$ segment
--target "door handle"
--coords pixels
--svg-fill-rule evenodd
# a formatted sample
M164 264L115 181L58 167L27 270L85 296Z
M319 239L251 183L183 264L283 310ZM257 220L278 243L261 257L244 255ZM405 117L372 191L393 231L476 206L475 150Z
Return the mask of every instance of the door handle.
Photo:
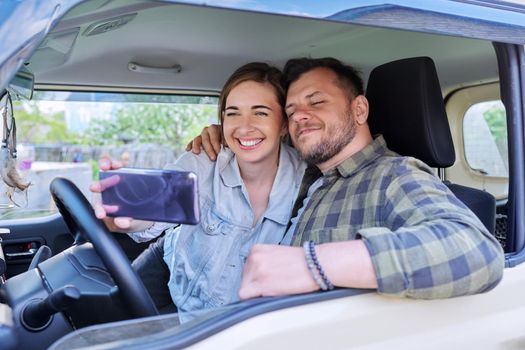
M37 250L38 249L32 248L25 252L9 253L5 253L5 255L7 258L11 258L30 257L34 256Z

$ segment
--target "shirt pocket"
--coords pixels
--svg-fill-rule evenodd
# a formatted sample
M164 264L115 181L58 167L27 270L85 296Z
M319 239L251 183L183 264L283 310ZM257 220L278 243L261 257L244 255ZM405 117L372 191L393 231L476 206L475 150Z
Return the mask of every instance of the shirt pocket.
M245 262L245 258L249 253L244 253L241 247L242 241L238 234L245 234L246 232L236 232L237 236L232 243L230 249L225 256L224 264L218 268L213 277L213 286L210 290L210 295L206 307L216 307L232 303L239 300L238 292L240 286L241 278Z
M216 213L215 205L211 203L202 209L201 222L191 230L184 232L176 250L175 265L172 278L173 282L170 287L174 290L178 300L174 300L178 307L184 310L200 309L207 305L214 285L220 277L231 247L232 237L231 233L235 231L233 226Z
M205 235L212 236L223 235L227 235L233 225L229 223L219 215L215 205L211 205L203 217L201 217L201 223L200 221L201 230Z
M203 267L201 276L195 287L192 291L192 297L197 298L203 303L203 307L208 308L219 306L229 302L233 296L237 294L235 287L232 283L237 275L243 269L239 262L240 236L245 233L245 229L233 224L225 219L212 209L207 216L207 221L204 226L204 233L209 236L207 241L216 248Z

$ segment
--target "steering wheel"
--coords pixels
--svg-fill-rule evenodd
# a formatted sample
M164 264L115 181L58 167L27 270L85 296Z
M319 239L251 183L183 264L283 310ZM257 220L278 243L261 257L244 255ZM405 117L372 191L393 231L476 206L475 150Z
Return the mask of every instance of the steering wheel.
M51 182L50 189L52 196L59 211L72 234L78 234L90 241L115 282L126 305L134 317L145 317L159 315L156 307L144 285L131 266L128 259L103 222L96 217L90 204L78 188L69 180L58 177Z

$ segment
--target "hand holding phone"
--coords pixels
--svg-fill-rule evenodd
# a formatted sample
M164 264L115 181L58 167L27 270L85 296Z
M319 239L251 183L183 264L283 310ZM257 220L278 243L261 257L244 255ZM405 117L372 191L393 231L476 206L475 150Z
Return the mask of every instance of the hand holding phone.
M99 174L102 197L102 202L108 216L117 217L129 217L143 220L187 224L197 224L199 220L199 210L197 180L195 173L181 171L131 168L122 168L117 170L101 171Z

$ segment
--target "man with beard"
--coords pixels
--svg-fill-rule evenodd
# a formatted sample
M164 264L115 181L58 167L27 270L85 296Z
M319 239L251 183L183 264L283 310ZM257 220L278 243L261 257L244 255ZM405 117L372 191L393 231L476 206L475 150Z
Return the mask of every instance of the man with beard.
M244 269L240 291L241 299L301 293L344 287L376 289L379 293L417 298L442 298L483 292L491 289L501 280L504 263L504 255L500 245L477 218L446 187L422 161L409 157L402 157L389 150L382 136L372 137L367 123L368 102L364 95L363 83L355 69L332 58L313 59L302 58L289 60L284 69L287 90L286 113L289 119L288 128L293 144L305 160L319 169L323 175L311 185L301 208L280 245L257 245L252 248ZM208 154L218 145L219 132L212 127L203 132L203 145ZM197 141L194 148L200 148Z

